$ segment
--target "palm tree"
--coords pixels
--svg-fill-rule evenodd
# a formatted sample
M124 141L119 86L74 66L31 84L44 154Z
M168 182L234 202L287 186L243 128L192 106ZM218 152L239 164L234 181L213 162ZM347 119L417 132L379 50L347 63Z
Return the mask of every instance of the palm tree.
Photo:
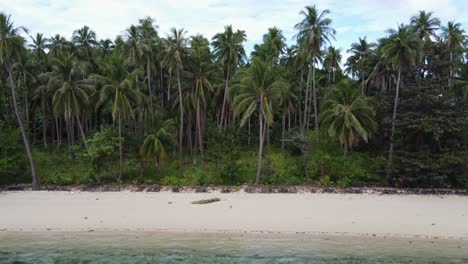
M279 105L282 109L282 150L284 154L285 142L286 119L287 117L290 123L291 119L290 114L294 111L295 105L297 102L297 97L293 90L291 86L288 86L281 90L281 92Z
M178 86L179 98L179 108L180 112L179 125L179 169L181 173L183 169L183 136L184 114L183 104L181 102L183 102L182 97L183 97L180 76L180 74L183 68L183 58L187 51L187 40L185 37L186 31L183 29L179 29L171 28L171 33L168 37L167 42L166 59L170 64L175 66L176 71L176 75Z
M100 52L100 53L103 58L106 58L111 52L114 48L115 47L113 42L109 39L104 39L106 40L101 40L98 45Z
M450 70L448 83L451 88L453 85L453 56L454 51L458 51L462 49L466 39L465 31L461 27L461 23L455 23L454 21L450 21L447 25L442 27L442 36L448 45L448 49L450 53Z
M231 68L235 68L238 64L242 62L245 56L245 51L243 46L243 42L246 41L246 36L245 31L238 30L234 33L232 26L230 25L225 27L225 31L223 33L219 33L214 36L212 40L212 45L214 48L213 53L216 58L223 63L226 78L222 105L220 117L218 124L219 127L222 127L224 122L227 118L225 116L225 112L227 107L228 89L230 79L233 71Z
M257 170L255 184L259 183L261 173L262 163L263 147L266 128L273 122L273 111L270 102L278 96L282 89L286 89L287 84L277 79L277 75L269 64L258 60L254 60L249 68L244 71L239 73L240 83L236 88L239 90L238 94L235 98L236 112L242 114L240 125L243 126L250 116L256 111L259 119L259 145Z
M353 43L348 51L353 54L348 59L348 64L347 62L348 67L353 67L352 64L355 64L359 70L361 75L361 80L362 84L361 93L363 97L365 94L365 82L366 84L365 78L366 74L365 74L369 56L374 53L376 44L372 42L371 43L367 42L366 37L362 38L359 38L359 42Z
M63 114L67 124L67 130L69 134L69 139L70 141L70 131L73 130L72 121L74 118L78 125L83 143L87 151L88 149L85 134L82 125L82 121L80 117L84 108L89 105L89 96L94 94L95 90L90 80L81 78L87 74L87 67L77 60L73 53L64 53L53 59L52 58L53 71L48 73L49 79L48 83L49 89L54 90L53 103L54 111ZM69 150L71 146L69 141Z
M400 91L401 75L402 71L406 70L414 63L417 51L418 51L420 43L415 34L411 32L407 26L400 25L397 31L391 31L390 39L387 45L383 47L382 55L384 59L390 61L393 68L397 71L396 90L392 119L392 123L390 139L389 157L387 167L387 174L386 179L388 184L391 185L392 181L393 162L394 142L395 126L397 114L399 95Z
M201 35L197 35L191 38L190 58L191 72L195 85L193 93L195 102L196 114L196 133L202 162L203 162L204 150L204 126L202 123L206 118L207 96L213 91L211 81L213 78L214 70L213 59L209 47L209 41Z
M67 50L69 46L68 44L69 44L64 37L63 37L58 34L56 34L56 35L50 38L47 47L49 50L49 55L56 56L61 53L62 53Z
M371 133L375 131L377 124L374 119L376 114L369 101L369 98L361 96L348 80L343 80L330 92L322 106L322 111L320 115L321 127L325 129L330 137L338 139L346 155L349 147L356 146L362 138L367 143Z
M166 146L167 142L171 139L171 131L174 126L174 121L171 119L163 120L161 112L157 112L149 121L147 126L148 132L145 136L143 143L140 148L140 153L144 160L154 159L156 168L157 168L158 178L161 178L160 171L160 160L166 157Z
M146 68L147 82L149 94L149 98L151 114L153 114L154 109L153 102L153 95L151 83L152 79L151 73L152 71L152 58L154 53L156 49L155 44L157 40L158 36L157 31L156 32L157 27L154 23L154 21L151 17L147 17L139 20L139 29L141 36L141 42L143 53L146 58Z
M32 44L27 45L33 50L37 57L40 61L46 58L46 54L45 50L47 47L49 41L48 39L43 37L43 34L39 33L37 33L35 38L31 37L30 37L32 41Z
M33 187L39 186L39 180L36 174L35 165L30 147L29 140L24 127L23 121L18 106L16 98L16 86L12 71L12 65L24 48L24 39L19 34L21 30L27 33L27 29L23 27L15 27L13 22L11 21L10 16L0 12L0 65L6 69L9 77L12 98L16 117L22 135L23 141L31 168L32 183Z
M436 32L439 28L440 24L440 20L433 16L433 12L419 11L419 16L413 16L410 21L412 29L417 35L420 40L424 42L423 48L420 53L420 63L424 66L426 63L426 55L428 54L433 42L431 38L437 39L437 34ZM424 69L423 67L421 74L424 77Z
M128 118L134 118L133 108L132 103L139 103L139 93L133 88L129 73L129 66L124 58L118 54L113 54L101 67L103 75L92 75L92 79L96 82L97 85L102 85L98 106L107 103L111 106L111 111L113 119L118 119L119 149L120 161L118 181L120 181L123 176L123 168L124 164L123 159L123 137L122 132L124 120Z
M336 49L335 47L331 46L330 46L325 54L323 63L329 74L328 79L329 83L335 83L336 72L340 70L340 64L342 57L341 53L341 49ZM330 78L330 74L332 74L332 78Z
M91 47L97 44L96 37L96 33L87 26L83 26L83 27L73 32L72 40L74 44L87 48Z
M273 27L268 29L268 33L266 33L263 37L264 44L268 47L267 48L271 54L272 58L272 63L275 64L279 61L279 56L285 52L286 45L285 41L286 39L280 29L276 27Z
M306 55L306 59L308 66L308 80L306 86L306 95L304 109L304 119L303 126L301 130L301 134L303 137L309 113L308 105L309 99L309 92L310 78L312 78L313 88L312 94L313 98L314 114L314 122L315 128L318 132L319 127L318 124L318 116L315 71L315 63L319 56L321 48L325 43L330 43L330 38L334 38L335 33L336 31L330 26L333 20L327 17L330 12L327 8L320 13L314 4L313 6L306 6L305 9L300 11L300 15L304 17L302 21L294 26L296 30L298 30L296 37Z

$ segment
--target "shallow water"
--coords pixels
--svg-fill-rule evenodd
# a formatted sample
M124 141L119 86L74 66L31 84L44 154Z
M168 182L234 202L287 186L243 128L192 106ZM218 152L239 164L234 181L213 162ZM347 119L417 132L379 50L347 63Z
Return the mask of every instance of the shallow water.
M1 232L0 237L0 263L71 263L75 264L94 263L110 263L114 264L125 263L135 264L156 263L418 263L468 263L468 241L454 240L434 240L354 237L322 236L255 236L201 234L131 233L69 233L51 232L21 233Z

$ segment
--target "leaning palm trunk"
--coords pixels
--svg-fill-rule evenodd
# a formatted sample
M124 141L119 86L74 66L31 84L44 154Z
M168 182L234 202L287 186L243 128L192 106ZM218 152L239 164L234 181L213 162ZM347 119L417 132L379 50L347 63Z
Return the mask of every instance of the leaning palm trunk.
M223 102L222 106L220 119L219 124L220 127L223 126L223 120L225 119L225 115L227 100L228 87L230 72L230 63L228 63L227 69L227 73L225 85L223 100Z
M35 164L33 158L31 149L29 144L29 140L23 125L23 122L20 114L19 111L16 98L16 87L13 79L13 75L10 68L8 68L8 72L10 81L11 91L16 118L19 125L23 140L24 145L26 150L30 165L31 169L32 183L33 187L35 187L39 185L39 180L37 177L35 168Z
M86 150L88 151L88 146L86 140L84 131L80 120L78 116L76 116L76 120L79 128L82 140Z
M401 68L399 65L398 70L398 74L396 90L392 120L391 134L390 138L389 159L388 157L386 180L388 185L392 185L393 160L394 148L394 143L395 125L397 113L398 104L399 96L400 84L401 72Z
M178 65L176 71L177 77L179 96L179 100L180 116L179 135L179 170L182 174L183 166L183 132L184 118L183 105L182 92L180 80L180 70Z
M123 169L124 165L123 158L123 146L122 127L122 115L119 111L118 116L118 125L119 143L119 153L120 157L119 164L119 174L118 181L121 181L123 176Z

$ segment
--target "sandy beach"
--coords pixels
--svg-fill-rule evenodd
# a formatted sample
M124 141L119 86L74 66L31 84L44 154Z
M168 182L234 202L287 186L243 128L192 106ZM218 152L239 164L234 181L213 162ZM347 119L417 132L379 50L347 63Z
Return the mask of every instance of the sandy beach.
M141 231L174 232L276 234L325 234L378 236L461 239L468 240L468 197L463 196L346 194L321 194L307 193L285 194L211 193L184 193L162 192L155 193L135 192L68 192L27 191L23 192L0 192L0 231L63 231L67 232L86 231ZM192 204L193 201L218 197L221 201L208 204Z

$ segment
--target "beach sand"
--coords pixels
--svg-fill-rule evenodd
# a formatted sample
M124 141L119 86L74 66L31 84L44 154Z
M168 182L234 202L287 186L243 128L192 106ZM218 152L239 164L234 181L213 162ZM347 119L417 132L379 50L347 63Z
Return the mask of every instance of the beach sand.
M462 196L347 194L316 194L312 193L280 194L218 193L128 192L96 192L20 191L20 192L0 192L0 231L24 232L39 231L89 232L94 231L135 231L209 233L282 234L307 234L391 237L406 237L468 240L468 196ZM208 204L192 204L193 201L218 197L221 201Z

